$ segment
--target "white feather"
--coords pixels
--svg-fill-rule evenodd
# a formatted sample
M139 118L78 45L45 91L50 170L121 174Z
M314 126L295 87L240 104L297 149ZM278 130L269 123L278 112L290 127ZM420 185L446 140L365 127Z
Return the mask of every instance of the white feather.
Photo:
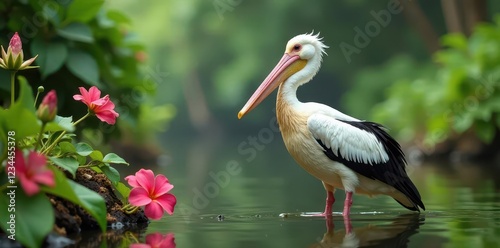
M308 128L315 139L319 139L328 148L330 148L335 155L343 158L349 161L373 165L374 164L387 162L389 157L383 145L374 134L358 128L329 116L322 114L313 114L308 118L307 123Z

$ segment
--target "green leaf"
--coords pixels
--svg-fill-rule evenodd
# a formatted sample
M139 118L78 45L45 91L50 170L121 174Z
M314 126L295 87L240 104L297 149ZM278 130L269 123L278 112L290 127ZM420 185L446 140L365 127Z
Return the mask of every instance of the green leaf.
M75 147L72 143L68 142L61 142L58 144L60 148L62 153L74 153L76 152L76 148Z
M65 117L57 116L56 114L55 122L58 126L62 128L68 132L72 132L76 129L75 128L72 122L72 117Z
M68 25L61 29L56 29L56 31L60 36L69 40L78 41L80 42L91 43L95 40L94 39L91 28L88 26L82 23L72 23Z
M98 150L94 150L90 155L90 157L94 160L98 161L102 161L103 159L103 154Z
M123 164L130 165L125 160L116 154L114 153L108 153L102 160L102 162L106 163Z
M82 156L77 154L76 157L76 159L80 165L86 164L87 160L86 156Z
M131 189L121 182L118 182L114 184L114 186L118 193L121 195L123 199L127 199L129 196Z
M0 209L0 225L4 231L10 228L10 226L7 222L11 221L11 214L15 214L15 238L26 247L41 247L45 237L49 234L53 227L55 218L51 203L50 202L45 194L37 194L31 197L26 196L22 189L19 187L16 189L8 189L0 193L0 205L2 206ZM6 194L12 190L14 190L15 194L15 210L9 212L9 195ZM6 234L11 234L8 230Z
M99 74L99 69L97 63L93 57L87 53L77 50L71 50L69 54L68 58L66 62L66 65L71 72L86 83L92 85L100 87L99 80L100 75Z
M59 42L46 42L39 38L33 40L31 45L32 53L39 55L36 61L40 67L40 71L43 79L54 72L60 69L66 59L68 53L67 48L63 43Z
M108 11L106 14L107 17L117 23L122 24L130 24L131 22L129 18L123 13L119 11L115 10L108 10Z
M104 0L73 0L71 4L70 4L68 8L65 22L78 21L83 22L87 22L96 16L104 2Z
M106 218L106 207L104 198L97 193L65 177L63 173L55 168L51 168L55 176L56 186L52 188L44 186L42 186L43 191L58 196L78 205L85 209L89 214L95 218L103 232L106 230L107 223Z
M76 146L76 151L79 155L83 156L87 156L89 155L94 151L93 148L89 145L85 143L78 143Z
M4 116L4 123L6 131L15 131L15 137L18 142L27 136L36 134L40 131L41 127L41 123L36 116L35 112L34 103L33 93L31 88L25 78L21 76L18 77L20 88L20 92L18 97L13 105L8 109L4 109L0 110L3 118Z
M102 171L114 185L116 183L119 181L120 181L120 175L118 171L114 168L110 166L103 166L99 168L102 170Z
M49 157L50 160L55 164L71 173L73 177L74 178L79 165L78 161L74 158L70 157L59 158L53 157Z

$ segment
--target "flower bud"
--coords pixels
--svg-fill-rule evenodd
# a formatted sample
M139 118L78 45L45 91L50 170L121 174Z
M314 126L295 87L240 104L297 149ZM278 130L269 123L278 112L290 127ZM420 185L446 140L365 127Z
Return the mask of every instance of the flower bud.
M22 43L20 38L17 32L15 32L15 33L11 39L9 44L9 48L11 48L12 52L12 53L14 56L18 56L22 51Z
M57 96L55 90L51 90L46 94L41 103L37 111L37 115L40 120L45 123L54 120L55 117L57 113Z
M24 57L22 47L22 43L20 38L17 32L16 32L11 39L6 53L2 45L1 50L0 67L8 70L12 70L16 71L21 70L33 68L37 68L39 66L31 66L31 65L37 57L38 55L25 61L24 62Z

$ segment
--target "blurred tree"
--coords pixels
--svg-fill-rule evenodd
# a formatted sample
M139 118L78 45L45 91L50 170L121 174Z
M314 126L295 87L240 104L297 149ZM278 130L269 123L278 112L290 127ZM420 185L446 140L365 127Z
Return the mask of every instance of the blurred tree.
M391 15L387 25L377 24L379 28L377 35L370 38L367 45L348 59L343 53L340 45L344 42L353 46L357 30L366 30L368 24L377 21L375 16L379 13L387 12L388 6L396 1L316 1L312 3L296 0L280 2L272 1L229 1L223 0L203 1L199 0L181 1L171 0L167 1L153 1L147 5L134 1L111 2L111 6L125 10L131 15L141 19L141 26L137 29L155 51L151 53L150 67L159 67L168 72L168 83L159 86L162 93L158 98L159 103L169 99L179 106L178 117L172 124L181 131L191 127L201 132L221 126L229 132L238 133L241 129L249 130L253 127L260 127L269 120L274 104L272 100L265 101L262 106L244 121L238 121L236 117L237 112L278 60L283 52L286 42L295 35L313 31L320 32L329 48L322 69L315 79L318 83L300 89L299 94L302 100L324 102L342 109L340 98L344 91L351 86L350 82L360 68L378 64L395 54L413 50L417 58L428 58L425 48L406 25L402 14ZM437 18L441 13L428 5L422 5L430 18ZM403 1L400 7L404 10L410 2ZM394 46L395 39L402 46ZM170 135L185 133L177 132Z
M416 139L417 144L427 147L431 147L441 143L440 149L431 151L447 154L453 151L460 151L483 156L496 156L500 142L500 92L500 16L497 16L494 24L478 24L468 39L463 33L454 33L443 36L442 43L446 48L435 53L434 57L439 66L435 72L429 71L418 76L408 75L399 79L389 90L387 100L377 106L375 113L376 119L389 124L396 129L408 139ZM382 67L378 73L382 75L393 70L392 65Z

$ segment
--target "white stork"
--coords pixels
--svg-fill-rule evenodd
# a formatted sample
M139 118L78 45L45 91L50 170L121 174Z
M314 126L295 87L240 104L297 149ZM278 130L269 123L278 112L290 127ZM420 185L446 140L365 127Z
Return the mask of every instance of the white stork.
M377 123L359 120L338 111L326 105L312 102L303 103L298 100L296 93L298 87L310 81L318 71L322 61L325 47L318 35L304 34L293 38L287 43L283 57L250 98L238 114L240 119L260 103L279 86L277 97L276 110L277 118L286 148L298 164L312 175L322 181L327 193L325 212L321 216L331 216L335 189L343 189L346 193L343 212L344 217L349 217L353 193L364 194L369 196L382 194L390 196L407 209L419 212L419 207L425 210L420 194L406 173L406 160L399 144L385 131L384 127Z

